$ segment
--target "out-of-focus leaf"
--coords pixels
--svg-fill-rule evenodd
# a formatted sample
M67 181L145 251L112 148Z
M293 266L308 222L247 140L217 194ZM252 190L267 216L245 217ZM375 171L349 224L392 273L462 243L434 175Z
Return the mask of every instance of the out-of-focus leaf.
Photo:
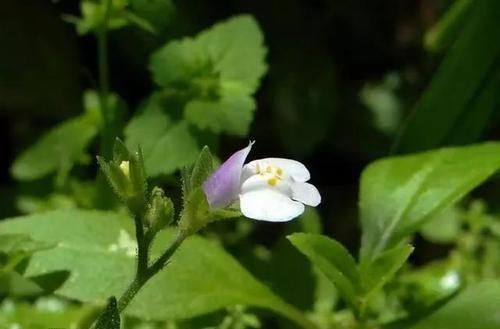
M438 243L444 243L453 242L459 233L462 222L462 212L456 207L451 206L447 208L431 217L421 228L419 232L425 238L430 241Z
M27 303L5 299L0 306L0 327L3 328L60 328L70 327L75 328L90 328L91 322L87 319L92 317L95 307L88 305L72 305L64 300L53 297L43 297L36 300L36 303Z
M497 281L485 281L466 288L463 292L426 318L420 321L410 329L427 329L431 328L440 329L496 329L500 327L500 319L498 305L500 305L500 283Z
M196 160L199 150L198 142L187 122L182 120L173 123L170 118L163 110L160 104L153 98L146 102L143 109L138 115L133 118L125 129L126 143L129 148L133 150L140 146L142 150L146 169L146 174L151 177L166 174L170 174L186 165L191 165Z
M87 91L84 96L85 113L79 116L61 123L47 133L40 137L40 139L18 156L11 168L12 175L19 180L33 180L41 178L51 173L56 172L60 177L64 177L75 164L85 162L89 159L85 151L92 140L97 134L101 120L100 115L100 108L98 102L96 91ZM109 106L116 109L118 105L118 99L114 94L108 98Z
M352 306L356 308L357 302L356 296L360 287L360 277L355 260L347 250L339 243L334 240L322 235L302 233L294 233L288 237L292 244L309 258L332 282L337 288L342 297Z
M435 52L439 52L445 49L453 43L459 33L462 29L468 15L470 13L473 2L472 0L455 0L450 6L445 13L431 29L427 31L424 37L424 45L426 49Z
M257 88L260 80L266 70L266 65L264 61L266 50L263 44L263 36L255 20L249 16L238 16L218 24L194 37L171 42L152 55L150 67L156 83L167 90L184 96L187 100L185 108L185 116L192 123L202 129L207 129L217 133L224 132L239 135L243 135L247 133L255 105L251 96Z
M305 212L300 216L300 220L293 222L300 226L300 231L307 233L321 234L323 230L320 216L318 212L319 211L312 207L306 207Z
M198 143L187 122L183 121L179 121L170 127L159 139L149 154L144 153L144 158L146 171L149 176L155 176L163 174L170 174L183 167L191 164L195 161L200 149Z
M110 296L120 295L131 281L134 275L136 251L136 245L131 232L131 220L115 213L107 212L75 210L66 210L22 217L0 222L0 233L29 234L33 239L57 244L56 248L34 254L26 270L26 275L36 275L58 270L71 270L71 276L56 293L62 296L86 302L101 302ZM283 301L257 280L216 244L197 236L188 239L173 257L168 267L157 275L143 288L125 311L130 315L153 320L169 320L186 318L241 304L267 308L312 328L311 324L304 319L297 310ZM174 230L165 230L160 232L152 250L152 256L158 255L175 235Z
M360 95L361 100L368 108L372 113L375 127L384 133L389 135L395 133L400 124L401 118L401 106L400 101L395 94L394 88L395 90L399 83L399 77L395 74L388 74L382 82L378 84L370 83L364 86Z
M48 249L54 246L54 244L50 243L32 240L29 235L23 234L2 234L0 237L0 252L8 255L21 253L29 255L37 251Z
M399 142L399 150L406 152L428 149L443 145L454 144L455 140L449 140L448 136L452 135L454 130L458 129L467 133L465 129L469 123L465 120L469 116L468 112L477 110L473 104L481 94L484 88L489 88L486 83L491 72L496 71L495 63L497 63L500 55L500 45L497 41L497 36L500 32L500 21L497 15L500 10L500 2L495 0L476 1L471 9L470 18L454 45L449 51L427 89L419 101L414 113L404 130ZM482 126L475 126L475 136L478 131L482 131L487 120L481 119ZM492 110L482 109L481 116L487 115ZM497 101L500 95L496 93Z
M403 303L412 313L420 316L427 313L435 307L450 298L464 287L465 281L460 269L456 265L454 261L445 260L429 263L421 268L404 271L398 279L398 284L404 292L401 299Z
M97 34L106 16L106 28L110 30L113 29L118 29L127 25L128 21L126 15L127 0L110 0L109 7L107 1L96 2L87 0L82 0L80 4L81 17L77 17L69 15L64 15L63 18L68 22L75 24L78 34L83 35L93 32Z
M89 143L97 135L97 126L94 121L85 116L81 116L67 121L61 124L40 138L37 142L22 153L15 161L11 169L12 174L16 179L23 180L35 180L54 172L64 173L70 170L73 165L85 159L85 150Z
M40 295L44 292L42 288L30 279L24 277L20 274L14 271L8 271L6 272L0 271L0 296L3 297L7 296L24 297L31 297L35 296Z
M154 32L160 34L164 33L167 28L172 24L175 13L175 7L171 0L129 0L130 4L130 8L133 13L145 20L150 24Z
M411 155L391 158L380 160L372 164L363 172L361 180L360 197L361 221L363 233L362 237L361 256L362 262L371 262L386 250L398 245L407 235L413 232L439 211L451 205L484 181L500 168L500 143L486 143L466 147L448 148Z
M126 144L130 150L135 150L140 146L144 154L147 156L151 154L158 140L164 135L171 125L171 120L168 115L164 112L159 104L153 96L151 99L145 102L139 110L139 113L132 118L125 129Z
M35 283L45 291L43 292L47 292L51 293L61 287L63 283L67 280L70 275L69 271L62 270L60 271L56 271L29 277L29 279Z
M493 114L500 110L500 98L497 91L500 90L500 67L495 67L485 80L483 86L469 106L469 109L461 114L459 119L460 125L455 126L453 130L449 132L446 141L452 144L463 144L480 140L485 129L490 127L492 122L495 122Z
M253 118L253 111L255 108L255 103L252 97L235 91L228 90L225 86L221 86L220 97L217 101L205 100L194 100L188 103L185 108L185 118L201 129L207 129L217 133L225 132L236 135L246 135L250 124Z
M61 286L63 282L69 277L69 271L57 271L31 277L26 277L15 271L0 271L0 296L33 297L52 292Z

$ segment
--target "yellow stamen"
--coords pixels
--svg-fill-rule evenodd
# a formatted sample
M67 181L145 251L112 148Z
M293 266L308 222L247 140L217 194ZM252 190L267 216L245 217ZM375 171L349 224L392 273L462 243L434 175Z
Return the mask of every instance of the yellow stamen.
M271 166L267 166L266 168L266 172L268 173L272 173L272 167Z
M279 174L280 176L283 174L283 170L281 168L277 168L276 172L278 176Z
M267 181L268 185L272 186L276 186L278 182L278 179L275 177L271 177L273 178L269 178Z

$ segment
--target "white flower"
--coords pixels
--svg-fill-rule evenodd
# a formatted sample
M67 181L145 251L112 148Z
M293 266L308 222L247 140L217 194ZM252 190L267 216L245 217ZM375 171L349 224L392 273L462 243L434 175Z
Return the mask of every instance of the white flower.
M262 220L276 222L281 222L288 221L302 214L305 208L303 204L315 207L321 202L321 197L316 187L307 182L310 178L310 174L306 167L300 162L293 160L278 158L264 158L266 159L255 160L245 165L242 172L241 181L242 182L239 196L241 212L247 217L258 220Z
M247 147L236 152L217 169L207 180L203 186L209 205L213 208L223 208L228 206L239 198L241 212L247 217L258 220L277 222L288 221L302 214L305 209L304 205L316 207L321 201L321 197L316 187L306 182L310 179L310 174L306 167L298 161L279 158L267 158L253 161L245 165L244 163L254 143L250 143Z

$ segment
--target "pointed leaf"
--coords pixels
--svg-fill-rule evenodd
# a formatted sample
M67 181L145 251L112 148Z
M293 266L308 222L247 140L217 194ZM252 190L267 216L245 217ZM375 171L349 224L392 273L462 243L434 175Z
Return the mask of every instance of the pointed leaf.
M436 213L454 203L483 182L500 168L500 143L486 143L464 147L448 148L406 156L383 159L372 164L363 172L361 180L360 201L362 232L361 261L369 263L379 256L382 252L395 246L407 236L415 231Z
M488 84L489 75L495 74L497 62L500 55L500 44L497 40L497 36L500 32L500 21L497 14L500 10L500 2L496 0L484 0L471 3L470 12L462 24L458 23L458 27L464 26L461 33L450 49L425 92L419 101L400 139L399 150L406 152L412 152L425 150L445 145L456 145L456 130L462 131L467 135L471 133L465 128L470 124L466 119L470 116L479 116L471 112L480 112L480 116L487 117L488 113L493 113L500 99L499 93L494 94L493 108L470 106L476 102L485 102L478 100ZM481 119L481 124L473 128L477 131L482 132L489 120ZM476 140L466 140L467 144ZM460 1L466 6L466 1ZM449 140L451 135L455 140Z
M384 286L404 264L414 249L412 245L402 245L386 251L379 256L375 261L366 266L361 268L362 284L364 292L363 293L365 297L376 291Z
M313 264L317 266L332 282L337 288L344 299L353 307L357 304L356 297L360 280L358 270L355 261L349 252L338 242L325 236L316 234L298 233L287 236L292 244L311 260Z

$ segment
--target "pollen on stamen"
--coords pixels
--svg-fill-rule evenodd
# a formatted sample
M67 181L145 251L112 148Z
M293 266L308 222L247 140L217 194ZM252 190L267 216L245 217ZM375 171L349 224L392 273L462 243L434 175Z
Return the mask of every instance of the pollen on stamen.
M278 176L279 174L280 176L283 174L283 170L281 168L277 168L276 172Z
M266 172L268 173L272 173L272 167L268 165L266 168Z
M278 182L278 179L275 177L271 177L273 178L269 178L267 181L268 185L272 186L276 186Z

